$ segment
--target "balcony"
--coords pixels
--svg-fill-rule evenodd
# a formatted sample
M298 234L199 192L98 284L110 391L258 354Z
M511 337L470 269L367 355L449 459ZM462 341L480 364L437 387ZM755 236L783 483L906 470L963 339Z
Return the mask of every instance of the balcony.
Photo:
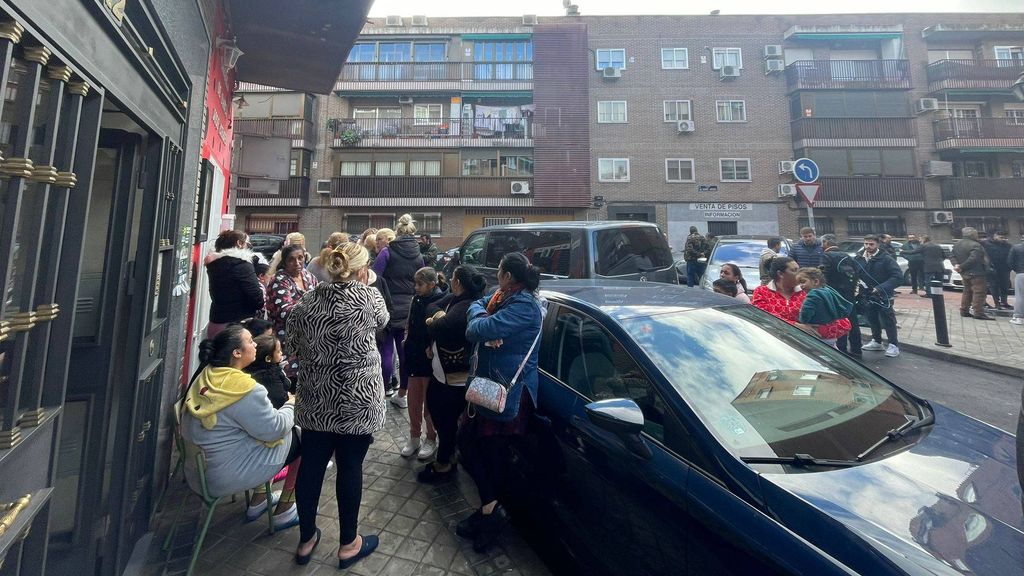
M370 91L374 92L387 91L493 91L533 91L533 62L367 62L344 64L334 91L347 93Z
M269 138L274 137L288 138L292 140L292 147L313 150L316 146L313 124L309 121L300 119L234 119L233 124L233 132L238 135Z
M821 185L814 207L831 208L925 208L925 184L923 178L911 177L823 177L818 181Z
M1009 93L1011 85L1024 71L1024 61L1014 60L941 60L928 65L927 74L929 89L933 93L948 90L975 92L984 92Z
M791 131L795 149L822 147L916 147L917 143L914 119L897 117L883 118L799 118L791 122Z
M941 181L941 188L943 208L950 209L973 208L1024 208L1024 179L1014 178L949 178Z
M405 147L428 148L482 147L533 147L533 121L525 118L479 118L474 120L407 118L387 119L345 119L332 121L333 131L332 148L401 148Z
M978 149L975 152L1024 152L1024 118L1004 117L993 118L947 118L936 120L933 125L936 150Z
M808 60L794 62L786 67L787 85L790 91L809 89L855 90L868 89L911 89L909 66L908 60Z
M511 194L513 182L527 182L531 189L533 185L533 177L478 177L456 176L356 176L352 177L336 177L331 180L331 205L357 207L361 206L376 207L390 206L413 207L508 206L533 206L533 194Z
M276 181L244 177L237 177L232 188L235 198L235 205L241 207L251 206L260 207L273 207L284 206L301 207L306 205L310 179L305 177L293 177L283 181Z

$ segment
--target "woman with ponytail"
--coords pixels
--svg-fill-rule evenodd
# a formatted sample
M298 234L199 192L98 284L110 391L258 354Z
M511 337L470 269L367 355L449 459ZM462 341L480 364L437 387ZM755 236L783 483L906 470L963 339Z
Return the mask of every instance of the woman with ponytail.
M317 508L328 462L333 455L337 464L336 491L340 525L340 548L337 555L340 568L346 568L374 551L378 544L377 535L360 536L357 531L362 489L362 464L374 434L384 427L385 409L380 357L375 344L375 332L389 323L389 315L380 292L370 286L375 280L366 248L356 243L347 242L331 251L323 265L332 278L306 294L293 308L286 329L287 346L298 360L296 421L303 431L304 460L297 484L300 538L295 557L297 564L307 564L322 535L317 523Z
M249 331L237 324L230 324L212 339L203 340L199 348L199 357L203 367L194 381L190 384L180 405L182 436L202 449L205 456L207 486L211 496L220 497L261 486L288 464L297 462L290 467L273 520L276 529L295 525L298 521L294 497L299 455L298 435L294 430L294 398L290 394L279 409L275 409L268 397L268 391L243 370L256 360L256 345ZM249 521L256 519L266 510L268 494L258 492L248 504L246 516ZM185 459L185 475L191 487L198 491L200 487L195 462Z

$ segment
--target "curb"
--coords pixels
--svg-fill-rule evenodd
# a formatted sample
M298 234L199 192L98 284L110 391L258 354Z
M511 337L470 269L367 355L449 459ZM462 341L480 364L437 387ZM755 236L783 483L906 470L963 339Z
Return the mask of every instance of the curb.
M1013 377L1024 378L1024 369L1005 365L981 359L949 352L942 348L909 343L901 342L898 348L923 356L975 367ZM869 341L870 336L866 336Z

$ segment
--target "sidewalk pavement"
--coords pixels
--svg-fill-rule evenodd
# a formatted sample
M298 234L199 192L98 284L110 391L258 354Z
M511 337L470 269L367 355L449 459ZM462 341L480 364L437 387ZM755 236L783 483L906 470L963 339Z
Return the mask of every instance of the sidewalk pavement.
M407 413L388 404L386 428L377 434L364 462L363 493L359 516L361 534L377 533L380 537L380 548L345 571L338 571L336 555L340 543L333 469L328 472L321 495L318 525L324 534L309 566L295 566L293 557L298 540L298 526L269 535L266 516L245 524L243 497L233 503L228 499L217 508L197 565L196 573L205 576L348 574L363 576L428 576L467 575L550 576L550 572L513 526L509 526L486 555L474 553L472 543L455 536L454 525L479 505L474 483L461 469L457 481L436 487L416 483L415 474L424 464L399 456L408 433ZM173 479L164 504L165 511L158 517L143 576L183 575L188 566L200 511L197 497L189 497L170 555L160 550L174 514L188 489L178 476Z
M937 346L932 302L930 298L922 298L909 293L909 289L902 287L894 303L901 349L928 356L970 365L1013 376L1024 377L1024 327L1011 324L1008 315L995 316L996 321L983 321L960 316L959 307L961 292L945 291L944 296L950 348ZM866 326L863 330L866 342L871 338Z

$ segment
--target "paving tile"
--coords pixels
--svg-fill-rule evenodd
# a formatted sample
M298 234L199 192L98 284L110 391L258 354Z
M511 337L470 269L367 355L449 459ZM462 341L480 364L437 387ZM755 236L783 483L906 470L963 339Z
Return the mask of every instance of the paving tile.
M398 548L394 555L397 557L407 559L419 563L422 559L427 551L430 547L430 542L409 537L405 539Z
M416 569L418 565L416 562L411 561L400 558L392 558L380 573L381 576L410 576Z
M379 550L358 562L347 570L348 573L360 576L377 576L383 571L385 566L391 561L392 556L382 553Z
M435 538L444 528L441 524L434 522L428 522L422 521L417 523L415 527L410 534L411 537L429 542L433 542Z
M399 514L417 519L420 518L430 505L413 500L406 500L398 511Z
M386 530L406 536L410 534L417 524L417 520L405 516L397 515L396 514L386 526Z
M379 534L379 543L378 550L388 555L394 555L406 538L406 536L392 532L384 531Z
M457 547L444 544L440 544L435 542L425 552L422 557L422 563L446 569L450 567L458 551Z
M447 572L444 570L433 566L421 564L413 571L412 576L446 576Z

